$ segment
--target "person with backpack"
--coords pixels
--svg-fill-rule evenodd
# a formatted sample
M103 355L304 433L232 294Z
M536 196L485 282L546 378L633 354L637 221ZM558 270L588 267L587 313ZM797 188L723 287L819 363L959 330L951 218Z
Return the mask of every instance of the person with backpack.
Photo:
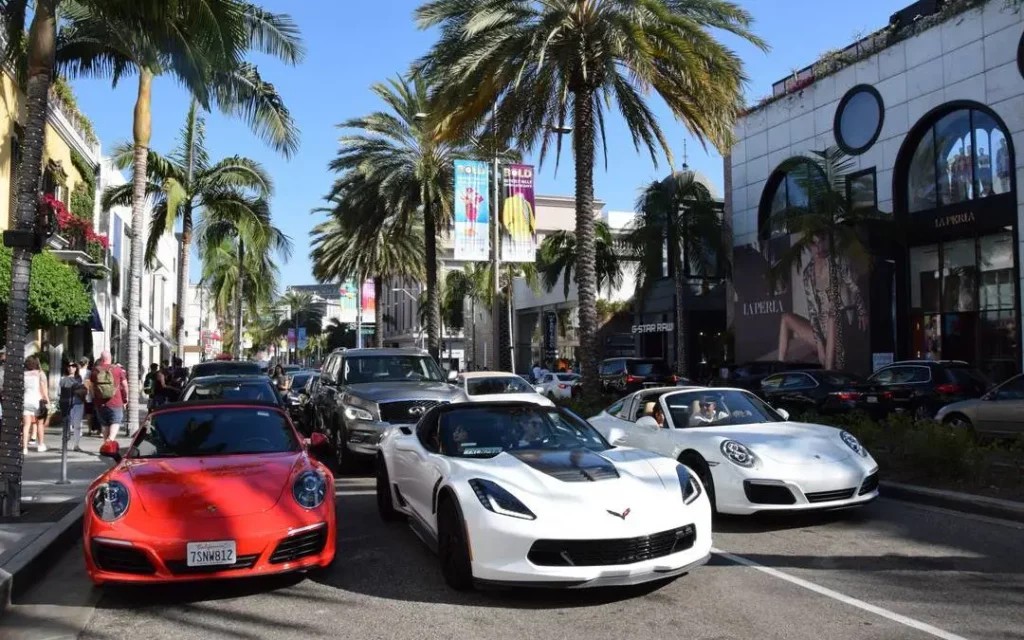
M124 408L128 393L127 377L123 369L118 365L113 365L110 351L103 351L98 361L90 374L90 388L94 406L96 420L101 430L101 435L105 441L115 441L124 418Z

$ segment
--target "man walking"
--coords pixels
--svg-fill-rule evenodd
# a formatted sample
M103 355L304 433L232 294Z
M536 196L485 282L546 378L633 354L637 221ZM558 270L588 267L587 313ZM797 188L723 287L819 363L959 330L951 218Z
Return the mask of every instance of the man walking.
M92 371L90 377L90 387L94 405L95 417L101 430L101 435L105 441L115 441L123 421L125 402L128 396L127 376L120 366L112 364L112 359L109 351L103 351L98 362Z

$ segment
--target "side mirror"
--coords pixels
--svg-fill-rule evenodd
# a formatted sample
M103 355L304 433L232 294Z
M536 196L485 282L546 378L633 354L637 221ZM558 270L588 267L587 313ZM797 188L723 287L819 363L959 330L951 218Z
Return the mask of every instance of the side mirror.
M453 383L457 380L458 376L458 371L454 370L450 370L447 374L447 382Z
M538 385L536 386L534 386L535 393L542 394L544 393L543 387L542 387Z
M120 445L115 441L107 441L102 444L99 450L99 455L102 457L112 458L115 463L119 463L122 459L120 451Z
M784 421L789 421L790 417L790 415L788 411L784 409L776 409L776 412L782 417Z
M661 428L657 421L654 417L650 416L644 416L637 420L636 425L640 427L657 429Z
M327 447L329 443L328 438L323 433L317 432L313 432L308 441L310 449L318 450Z

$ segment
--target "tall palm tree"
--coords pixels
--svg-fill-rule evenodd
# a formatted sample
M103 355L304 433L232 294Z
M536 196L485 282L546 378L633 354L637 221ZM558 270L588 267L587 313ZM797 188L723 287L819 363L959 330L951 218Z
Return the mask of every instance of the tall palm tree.
M537 269L541 275L545 289L550 292L562 278L564 298L568 299L570 286L575 279L574 273L578 255L575 235L565 231L557 231L545 237L539 249L537 260ZM615 288L621 286L623 275L621 264L621 258L616 251L614 238L606 222L599 220L594 223L595 241L595 262L596 284L598 292L606 285Z
M644 96L652 89L695 136L724 153L729 149L734 118L742 103L743 68L740 58L714 38L710 29L724 30L766 49L765 44L748 29L753 19L747 11L726 0L558 0L429 0L415 12L421 29L440 28L439 40L416 66L438 90L434 110L444 114L443 127L455 133L474 126L493 108L502 139L516 139L531 148L539 142L542 162L555 126L572 125L576 183L577 280L579 292L580 350L584 377L597 380L596 320L596 277L593 202L593 168L597 143L607 152L604 136L606 111L615 101L638 149L647 147L655 163L659 146L671 158L668 142ZM587 393L596 396L598 385L588 384ZM555 144L560 156L561 137Z
M145 253L146 263L152 263L164 233L173 232L177 220L181 219L182 231L178 262L176 339L180 356L185 344L185 324L183 319L189 280L192 236L195 222L207 210L216 208L225 201L234 202L237 188L264 197L273 195L273 182L261 164L248 158L233 156L212 163L207 149L205 119L197 102L193 99L178 138L178 145L166 157L150 149L147 161L148 181L147 192L156 197ZM114 205L131 206L135 185L128 183L110 188L102 196L102 207L107 208ZM114 164L120 169L126 169L134 163L134 145L122 144L116 146L111 154Z
M210 303L219 321L224 328L222 334L227 352L235 353L235 338L241 335L236 331L237 319L234 315L235 303L238 295L243 295L247 309L265 309L276 294L278 275L276 264L269 256L258 256L251 252L247 254L245 263L241 265L238 259L237 239L226 238L215 245L204 246L199 249L202 267L200 284L207 287L211 295ZM275 321L274 330L278 328Z
M665 247L671 261L675 296L676 371L682 378L688 375L688 333L684 303L687 286L693 280L707 281L729 276L732 242L730 227L706 185L699 181L692 171L680 171L660 181L651 182L641 193L636 204L636 215L624 241L637 263L637 291L642 296L654 282L662 277Z
M339 154L329 165L332 170L343 174L354 172L375 188L382 210L397 216L404 227L419 211L422 216L426 279L427 333L430 353L436 358L440 350L440 300L438 296L438 234L450 229L453 222L452 191L454 158L472 155L461 142L442 138L433 121L436 116L429 92L429 85L419 76L394 79L373 85L372 90L389 109L344 122L340 126L355 132L342 136Z
M296 338L296 358L298 358L298 335L300 326L306 327L308 325L319 326L322 318L322 314L315 303L311 293L289 289L277 302L277 306L284 306L288 308L290 317L286 322L293 331Z

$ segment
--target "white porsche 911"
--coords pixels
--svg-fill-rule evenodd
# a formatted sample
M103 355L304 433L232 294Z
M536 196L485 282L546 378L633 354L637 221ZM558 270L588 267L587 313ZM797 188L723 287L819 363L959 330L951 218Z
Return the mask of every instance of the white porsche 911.
M377 460L377 503L385 521L406 515L416 534L439 555L445 581L456 590L478 585L581 587L636 584L678 576L708 561L711 545L711 507L699 481L684 465L644 451L612 446L587 422L569 411L524 402L444 404L428 411L415 427L394 427L383 435Z
M878 498L878 464L852 434L832 427L788 421L788 413L775 410L749 392L736 389L709 388L669 389L640 390L607 408L589 421L610 442L651 451L679 461L698 475L716 511L729 514L751 514L756 512L845 508L862 505Z

